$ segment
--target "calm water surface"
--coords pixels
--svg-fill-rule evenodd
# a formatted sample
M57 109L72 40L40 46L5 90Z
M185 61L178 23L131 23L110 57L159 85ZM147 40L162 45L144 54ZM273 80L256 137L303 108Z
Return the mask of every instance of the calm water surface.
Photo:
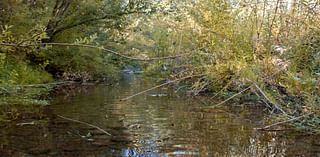
M154 90L126 101L118 101L122 98L129 96L152 86L152 84L137 77L125 77L117 85L109 86L103 85L82 87L62 93L52 100L52 105L48 107L48 111L52 116L45 125L31 125L13 126L0 130L0 156L20 156L27 157L40 156L92 157L122 156L126 157L195 156L310 156L320 157L320 141L318 137L285 131L269 132L262 132L254 130L254 128L263 126L263 108L253 105L229 105L216 109L205 109L206 104L200 102L200 100L184 96L180 96L165 88ZM111 134L111 136L105 134L94 128L57 117L59 115L99 126Z

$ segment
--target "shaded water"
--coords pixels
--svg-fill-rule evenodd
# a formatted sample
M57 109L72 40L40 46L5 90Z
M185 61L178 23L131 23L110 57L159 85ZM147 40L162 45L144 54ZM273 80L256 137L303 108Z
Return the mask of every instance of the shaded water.
M153 157L162 156L320 156L320 143L319 138L291 132L260 132L253 129L263 126L263 108L255 105L233 106L227 105L218 109L204 109L205 104L200 103L198 99L193 99L186 96L179 96L167 89L163 88L135 97L127 101L119 101L120 99L138 92L153 85L136 77L124 77L119 84L112 86L101 85L84 87L61 94L52 100L52 104L47 111L52 115L47 122L42 125L33 125L13 126L0 130L0 156L59 156L82 157L123 156L127 157L140 156L149 156ZM112 136L107 135L94 128L57 117L56 115L60 115L92 124L100 127L109 132Z

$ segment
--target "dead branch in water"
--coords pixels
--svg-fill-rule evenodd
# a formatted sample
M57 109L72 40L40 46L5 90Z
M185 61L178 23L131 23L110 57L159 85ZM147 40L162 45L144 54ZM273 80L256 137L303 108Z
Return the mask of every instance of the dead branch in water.
M65 43L44 43L30 44L22 45L11 43L0 43L0 45L6 46L17 47L23 47L40 46L49 45L66 46L81 47L97 49L100 50L105 51L120 57L123 58L131 60L142 61L151 61L162 60L179 58L188 54L190 54L191 53L180 54L182 55L171 56L152 58L144 58L146 59L141 58L137 58L128 56L120 53L113 50L102 47L92 45L84 44Z
M209 106L209 108L213 108L221 105L227 102L237 96L250 89L253 85L250 85L250 86L237 93L233 95L227 99L223 101L218 104L213 106Z
M274 103L272 103L272 102L263 91L256 83L252 83L255 85L256 89L258 89L258 90L267 101L271 104L278 110L282 112L283 114L288 115L280 106Z
M124 101L134 97L142 94L152 90L155 89L156 89L169 84L180 81L191 78L204 76L204 74L200 74L202 75L193 75L181 78L171 81L169 81L167 82L153 87L137 93L128 97L122 99L119 101Z
M233 79L231 79L222 89L209 99L211 99L211 100L215 98L221 93L228 88L231 83L232 83Z
M227 99L223 101L216 105L210 106L209 107L209 108L213 108L221 105L227 102L237 96L248 90L253 86L254 86L254 84L253 82L250 86L237 93L233 95ZM275 76L279 73L283 71L284 70L286 69L284 68L281 69L270 76L270 77L263 79L263 81L267 81L274 77ZM279 111L282 111L284 114L285 112L280 108L278 108L282 110ZM257 85L256 88L258 87L259 88ZM262 93L264 94L263 91ZM219 92L221 92L220 90ZM270 100L269 102L271 102Z
M261 128L256 128L256 130L267 130L269 128L279 125L294 121L295 121L302 118L306 117L314 113L310 113L308 114L297 117L292 118L287 120L275 123Z
M263 102L263 104L264 102L266 106L269 110L272 109L272 105L271 107L270 105L266 100L262 99L261 99ZM261 97L256 91L253 91L254 94L260 99ZM269 112L272 113L272 112L273 111Z
M59 115L56 116L59 117L63 119L78 123L86 125L96 129L110 136L113 136L111 134L99 127L88 123L86 122L84 122L77 120L69 118Z

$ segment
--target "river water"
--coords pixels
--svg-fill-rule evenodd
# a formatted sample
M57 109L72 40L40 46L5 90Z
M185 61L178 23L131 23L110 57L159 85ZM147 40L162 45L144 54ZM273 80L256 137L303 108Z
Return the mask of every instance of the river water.
M121 156L127 157L194 156L274 156L320 156L320 141L318 137L303 134L288 130L266 132L253 129L265 125L263 107L253 104L226 104L220 108L208 109L201 99L180 95L167 88L160 88L135 97L126 101L119 100L155 85L136 76L126 76L118 83L114 85L100 85L79 87L60 94L53 99L46 110L51 115L49 119L39 125L37 121L33 124L15 125L2 129L0 133L0 156L27 157L39 156L43 157L50 156L58 157L62 156L71 157L98 157ZM108 135L90 126L64 119L59 116L88 123L98 126L112 135Z

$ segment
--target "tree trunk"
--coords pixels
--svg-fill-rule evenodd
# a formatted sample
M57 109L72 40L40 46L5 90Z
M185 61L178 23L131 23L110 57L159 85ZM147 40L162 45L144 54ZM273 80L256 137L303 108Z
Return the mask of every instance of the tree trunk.
M60 23L63 19L65 14L70 6L70 4L74 1L72 0L56 0L56 2L52 13L52 17L49 21L46 28L46 31L48 38L47 38L41 41L45 43L47 42L51 42L52 41L56 30Z

